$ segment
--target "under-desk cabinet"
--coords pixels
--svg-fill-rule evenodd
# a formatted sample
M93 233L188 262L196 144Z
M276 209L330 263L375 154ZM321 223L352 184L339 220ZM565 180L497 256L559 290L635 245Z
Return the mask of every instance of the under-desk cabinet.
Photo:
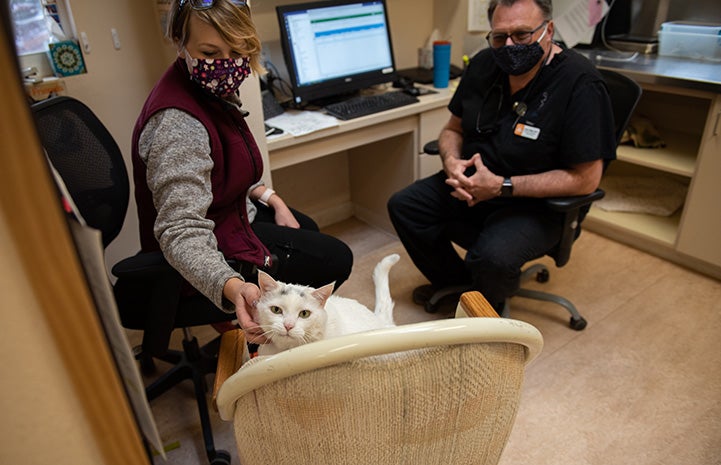
M423 153L423 146L427 143L438 139L441 131L449 119L451 114L449 110L445 107L436 108L419 114L419 178L424 178L434 174L443 168L440 156L436 155L430 155Z
M709 275L721 280L721 145L721 94L705 91L642 82L643 94L635 114L648 120L658 132L666 146L655 148L637 148L632 145L619 145L616 161L610 164L601 185L609 184L607 200L613 198L640 204L629 207L601 206L594 205L584 223L585 228ZM672 191L678 193L675 202L672 196L665 210L655 210L653 205L644 209L642 196L653 195L656 188L656 197L664 197ZM610 181L632 180L627 190L620 195L612 189L624 184Z

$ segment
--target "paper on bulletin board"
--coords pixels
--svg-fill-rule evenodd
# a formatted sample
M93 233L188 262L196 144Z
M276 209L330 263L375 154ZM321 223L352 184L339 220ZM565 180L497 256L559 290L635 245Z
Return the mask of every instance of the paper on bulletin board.
M556 29L569 49L580 43L589 44L592 42L596 26L606 14L609 9L608 5L605 0L559 0L554 3L554 9L559 13L555 15L554 22Z
M491 28L487 16L487 12L489 4L489 0L469 0L468 7L468 27L467 25L468 32L481 32L490 31Z

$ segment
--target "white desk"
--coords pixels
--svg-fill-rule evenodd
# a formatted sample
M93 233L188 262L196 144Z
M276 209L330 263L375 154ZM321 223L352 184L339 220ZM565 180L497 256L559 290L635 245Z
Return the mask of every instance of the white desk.
M271 174L276 170L291 167L327 156L344 152L348 153L348 167L350 182L350 208L345 211L370 224L392 231L386 211L386 203L391 194L409 184L433 168L425 169L420 152L424 143L437 137L441 128L447 121L450 114L446 108L453 91L454 87L420 97L418 103L342 122L337 126L296 137L289 135L272 138L267 141ZM306 188L313 190L312 180ZM313 211L305 211L313 216ZM345 218L332 218L339 221Z

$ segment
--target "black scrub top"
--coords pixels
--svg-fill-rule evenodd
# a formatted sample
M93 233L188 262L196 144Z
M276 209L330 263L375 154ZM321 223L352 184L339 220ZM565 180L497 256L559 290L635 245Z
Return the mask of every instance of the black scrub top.
M573 50L565 49L553 57L530 83L513 95L509 92L508 76L497 67L488 48L478 53L470 62L448 107L451 113L462 119L463 136L462 157L468 159L480 152L484 164L495 174L503 176L533 174L554 169L565 169L577 164L599 159L610 160L615 158L616 142L612 109L607 89L602 77L591 62ZM522 116L514 110L514 102L517 108L525 105L526 111Z

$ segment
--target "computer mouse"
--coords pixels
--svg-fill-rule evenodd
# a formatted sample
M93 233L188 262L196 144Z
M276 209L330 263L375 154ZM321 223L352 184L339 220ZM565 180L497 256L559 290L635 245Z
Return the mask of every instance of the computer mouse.
M412 87L414 83L412 80L403 76L399 76L398 79L393 82L392 86L395 88L400 88L404 89L408 87Z
M413 96L417 96L421 95L421 91L419 88L415 87L407 87L403 89L403 92L409 95Z

